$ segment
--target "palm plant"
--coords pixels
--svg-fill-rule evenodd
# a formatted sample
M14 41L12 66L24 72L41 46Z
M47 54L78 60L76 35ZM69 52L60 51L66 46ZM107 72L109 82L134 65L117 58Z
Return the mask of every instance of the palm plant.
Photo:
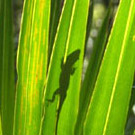
M92 19L93 1L85 0L51 0L24 0L21 25L17 55L17 85L15 82L14 55L13 45L12 10L12 0L0 0L0 56L0 126L0 135L123 135L125 130L126 122L128 115L128 110L131 111L130 97L132 97L131 93L134 75L135 59L135 0L120 0L119 6L111 30L107 30L110 24L110 19L112 15L112 10L111 1L97 39L96 40L86 73L83 82L82 79L82 71L85 48L89 33ZM134 134L132 130L130 134Z

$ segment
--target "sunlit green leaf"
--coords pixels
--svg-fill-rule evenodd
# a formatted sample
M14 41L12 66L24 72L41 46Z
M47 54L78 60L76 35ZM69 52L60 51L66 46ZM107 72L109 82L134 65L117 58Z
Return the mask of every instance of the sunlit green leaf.
M100 31L96 41L95 42L93 49L92 55L90 59L89 63L85 76L82 86L80 94L79 109L78 117L75 130L75 134L80 135L82 134L82 129L86 115L88 108L88 107L95 83L95 81L96 81L100 66L106 45L108 34L109 30L108 32L109 21L111 13L110 9L109 9L103 23Z
M45 115L43 123L43 135L56 135L54 134L63 135L74 135L74 129L78 108L79 94L81 78L82 65L83 61L83 57L85 38L87 21L89 2L89 0L83 1L85 0L65 0L61 18L60 19L60 23L58 27L58 32L57 32L53 50L50 64L49 69L47 83L45 90Z
M100 69L98 77L96 83L87 115L87 118L85 122L84 131L84 135L94 135L92 134L101 135L123 135L124 131L129 102L132 84L133 82L133 76L135 64L135 38L134 40L135 32L135 7L135 0L126 1L124 0L120 0L120 4L111 33L105 52Z
M16 99L15 118L14 131L14 135L38 135L40 131L40 126L42 115L42 98L45 81L46 76L47 64L47 57L49 30L50 0L25 0L24 3L21 28L20 35L18 52L17 61L17 70L18 74L17 91Z
M134 75L135 67L135 0L121 0L118 8L116 16L113 23L112 7L116 7L117 3L113 0L110 0L110 5L103 6L103 4L93 0L0 0L0 135L86 135L135 135L135 131L134 116L133 109L135 93L132 87ZM102 21L98 19L103 16L105 16L103 23L98 36L94 43L93 51L89 61L89 64L85 75L82 74L83 62L86 50L86 44L89 36L92 20L94 23L93 27L97 26L97 22ZM19 42L17 53L17 64L14 60L16 51L14 47L13 41L17 42L18 30L16 30L16 21L19 25L18 19L20 15L20 6L17 5L21 2L24 2L20 27ZM15 24L15 36L13 39L13 17ZM94 17L93 14L93 3L95 2ZM12 4L14 4L14 9L15 13L13 14ZM15 75L15 67L17 67L17 75ZM15 78L17 78L17 84L15 84ZM107 12L106 17L104 14L106 10ZM112 2L114 6L110 7ZM82 80L82 75L84 76L84 80Z

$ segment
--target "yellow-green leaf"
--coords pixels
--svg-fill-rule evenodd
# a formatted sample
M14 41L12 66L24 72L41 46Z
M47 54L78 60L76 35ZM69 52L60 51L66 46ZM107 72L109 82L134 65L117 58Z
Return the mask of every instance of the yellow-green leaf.
M96 83L87 115L87 116L84 127L84 135L94 135L92 134L101 135L123 135L126 121L126 117L127 115L130 96L132 84L133 82L133 78L135 63L135 42L134 38L135 32L135 0L128 0L130 1L121 0L120 3L114 23L103 59L102 62L99 73Z
M88 66L83 83L82 82L81 92L80 90L79 107L78 116L75 130L75 134L80 135L82 134L83 126L88 109L88 108L90 101L91 97L95 84L99 70L103 56L106 45L107 39L109 33L108 29L110 16L111 15L111 11L112 10L108 9L107 13L103 22L101 29L93 47L93 49L89 62Z
M45 90L45 114L43 124L43 132L42 130L43 135L56 135L54 134L63 135L74 135L74 132L75 124L77 116L79 100L79 96L81 79L81 75L83 60L83 56L85 40L87 20L88 15L89 1L90 0L65 0L64 6L63 9L62 14L55 39L51 60L49 67L47 82Z
M24 0L24 5L22 17L22 21L19 42L19 44L17 60L17 71L18 75L17 88L16 102L15 111L14 135L38 135L40 131L40 126L42 115L42 100L43 90L45 82L47 67L47 58L49 30L50 5L50 0Z

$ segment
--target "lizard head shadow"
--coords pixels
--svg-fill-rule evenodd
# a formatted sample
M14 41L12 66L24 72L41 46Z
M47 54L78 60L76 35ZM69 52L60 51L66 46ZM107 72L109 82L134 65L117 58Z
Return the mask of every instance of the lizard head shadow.
M58 95L59 95L60 100L59 101L59 106L57 112L56 128L55 134L57 135L57 130L58 122L59 118L63 103L64 103L67 93L67 91L69 86L70 80L70 76L74 74L76 69L74 66L74 65L79 58L80 52L79 48L78 50L75 51L68 55L65 64L62 58L61 65L61 72L59 80L59 88L55 90L55 92L53 94L52 99L47 100L50 102L53 102L55 100L55 96Z

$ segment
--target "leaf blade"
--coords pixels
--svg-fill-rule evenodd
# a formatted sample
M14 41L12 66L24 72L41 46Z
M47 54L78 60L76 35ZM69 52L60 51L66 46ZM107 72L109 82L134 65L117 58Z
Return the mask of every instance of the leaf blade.
M49 50L48 48L49 52L49 60L50 58L53 47L53 44L54 42L57 29L59 21L60 16L61 14L62 4L63 0L54 0L56 1L52 0L51 1L51 10L50 25L50 35L49 46Z
M133 0L132 0L127 3L124 2L126 1L121 0L120 6L115 20L114 26L112 30L105 54L103 60L98 77L92 98L91 103L89 107L89 111L87 117L88 118L85 123L85 128L84 133L87 134L91 134L95 132L97 133L95 134L123 134L124 132L125 121L126 121L125 117L127 113L127 109L130 96L130 92L133 79L134 65L134 52L133 54L134 49L135 49L133 45L134 43L133 39L134 31L135 30L131 31L134 27L133 22L135 11L134 7L135 3L135 1ZM129 55L131 57L131 61L130 62L127 60ZM114 115L121 116L114 119ZM98 124L93 121L100 121L99 124ZM126 82L122 86L122 81ZM96 129L97 125L99 130L97 131ZM125 22L126 23L121 23L121 20ZM101 94L103 95L99 95L99 89ZM92 127L89 131L88 127ZM126 89L124 94L123 89ZM94 117L90 118L90 116L91 115ZM122 16L123 13L126 16ZM125 69L128 72L124 72ZM125 7L126 4L126 9ZM116 37L118 36L119 38ZM122 105L123 102L123 107ZM94 107L95 104L95 109Z
M59 24L56 36L54 45L52 58L50 64L50 68L48 73L48 77L45 96L45 116L43 124L43 135L47 134L51 135L58 134L74 134L74 127L75 125L77 108L79 93L81 77L81 71L83 56L86 29L88 10L89 1L77 1L79 0L72 1L66 0L68 1L65 1L63 10L62 15L60 19L60 24ZM71 119L65 118L63 119L66 110L66 114L69 115L70 113L70 109L72 109ZM59 89L60 91L64 90L63 97L62 98L62 93L60 94L59 92L60 98L57 96L55 97ZM75 77L77 82L75 85L77 86L74 92L73 90ZM71 101L72 101L76 104L76 108L71 105ZM80 19L78 15L80 15L82 19ZM68 126L69 120L71 125L69 125ZM72 68L75 66L77 69ZM71 93L68 96L67 93ZM50 101L48 100L52 101L54 102L48 102ZM57 112L57 108L58 110L58 115ZM83 10L81 9L83 6ZM65 72L65 77L64 75Z
M26 135L39 134L40 130L40 126L42 115L42 96L46 75L47 66L48 36L49 26L50 4L50 0L35 0L37 1L29 0L25 0L24 3L23 16L21 29L20 36L18 54L17 61L18 59L17 68L18 75L17 92L15 114L14 135L23 134L21 135Z
M13 28L12 11L13 13L12 6L12 0L1 0L0 3L0 21L1 19L0 25L1 29L0 34L0 69L0 108L1 114L2 126L3 134L10 135L14 134L13 133L13 123L14 105L15 86L14 73L15 75L14 62L14 53L13 34ZM8 120L8 124L7 122Z
M103 56L106 45L107 39L109 32L107 29L109 24L109 20L111 12L110 9L108 10L103 23L97 38L93 47L92 55L89 61L88 68L87 68L84 80L82 84L80 95L79 108L78 117L75 130L75 134L82 134L83 126L85 119L87 111L93 90L97 77L99 70L100 66Z

